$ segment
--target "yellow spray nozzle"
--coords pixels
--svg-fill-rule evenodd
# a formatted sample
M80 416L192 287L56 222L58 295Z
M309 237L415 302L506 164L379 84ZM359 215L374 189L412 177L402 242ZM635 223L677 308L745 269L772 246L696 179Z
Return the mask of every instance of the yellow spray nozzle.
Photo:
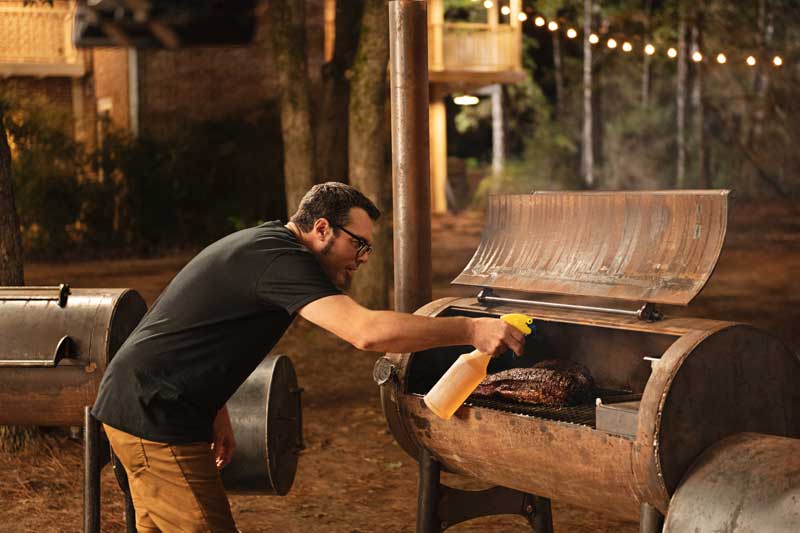
M504 321L513 326L523 333L524 335L528 335L532 333L531 326L533 323L533 318L521 313L504 314L500 318Z

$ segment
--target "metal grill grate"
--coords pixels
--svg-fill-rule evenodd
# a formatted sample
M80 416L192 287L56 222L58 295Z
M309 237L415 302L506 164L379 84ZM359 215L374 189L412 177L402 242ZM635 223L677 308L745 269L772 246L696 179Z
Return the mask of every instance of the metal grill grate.
M595 403L572 406L556 407L511 401L511 400L471 396L465 403L471 406L491 409L545 419L565 422L593 427L596 426ZM632 401L641 399L641 394L634 394L628 391L602 389L597 391L594 396L601 399L603 403L614 403L626 401Z

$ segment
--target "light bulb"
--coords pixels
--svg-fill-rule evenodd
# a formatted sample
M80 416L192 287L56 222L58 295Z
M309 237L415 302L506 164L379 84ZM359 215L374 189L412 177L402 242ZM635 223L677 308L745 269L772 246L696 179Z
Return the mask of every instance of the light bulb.
M548 29L551 31L555 31L558 29L558 25L557 22L553 21L552 21L548 23Z
M670 47L667 52L668 57L673 58L677 57L677 49Z
M518 13L517 17L520 22L523 22L527 20L527 14L523 12L519 12L521 13Z
M779 56L775 56L773 59L773 64L776 66L782 66L783 62L782 58Z
M615 39L611 38L609 38L607 42L607 44L608 48L613 49L617 47L617 42Z
M699 51L695 51L692 55L692 60L695 62L699 62L703 60L703 56Z
M645 53L648 55L652 55L654 54L656 50L654 46L651 44L647 44L644 49Z
M506 16L510 14L510 10L511 11L509 6L503 6L501 9L501 14Z
M457 105L464 106L470 106L475 105L479 103L479 98L473 95L460 95L453 98L453 102Z
M630 42L624 42L622 46L622 50L625 52L631 52L633 48Z
M577 32L575 29L571 28L567 30L566 34L568 38L573 39L576 37L577 37Z
M539 27L540 27L544 26L546 22L544 18L540 16L537 16L534 20L534 24Z
M719 53L716 58L716 61L720 64L725 64L727 60L727 58L725 54L723 53Z
M597 44L599 41L599 37L595 34L594 33L590 35L588 39L591 44Z
M752 56L748 56L746 60L747 65L751 66L751 67L756 65L757 62L755 57L751 55Z
M493 1L491 0L485 0L483 4L483 6L487 9L491 9L494 5Z

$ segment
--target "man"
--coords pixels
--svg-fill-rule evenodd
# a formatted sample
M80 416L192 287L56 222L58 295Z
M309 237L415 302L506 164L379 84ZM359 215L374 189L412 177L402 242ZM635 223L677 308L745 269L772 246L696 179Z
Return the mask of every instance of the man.
M380 216L377 207L356 189L342 183L325 183L311 188L286 226L277 221L231 234L205 248L176 275L114 357L104 375L92 414L102 422L112 447L128 473L138 532L237 532L218 471L229 462L235 445L225 403L285 332L296 314L344 339L360 350L404 352L450 345L473 345L487 353L498 354L509 348L521 354L525 337L500 319L455 317L433 318L366 309L344 294L358 268L370 258L373 221Z

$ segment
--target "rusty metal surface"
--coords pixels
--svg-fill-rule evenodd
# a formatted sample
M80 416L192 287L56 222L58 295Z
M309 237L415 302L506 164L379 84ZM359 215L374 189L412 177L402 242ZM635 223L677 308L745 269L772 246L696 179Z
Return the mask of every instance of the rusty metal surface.
M408 369L408 360L411 354L387 353L384 357L389 363L395 366L394 378L381 385L380 390L382 409L390 430L402 449L414 459L419 460L422 449L415 437L413 432L407 424L407 419L400 409L399 400L405 392L405 382ZM450 304L459 299L451 297L436 300L416 310L414 314L425 316L436 316Z
M726 232L728 190L706 191L593 192L539 192L528 195L497 195L490 198L487 219L480 246L464 270L452 283L527 292L599 297L668 304L686 305L699 293L712 273L720 253Z
M652 441L659 472L668 493L672 494L688 468L701 452L714 443L731 434L741 432L755 432L800 438L800 359L781 341L751 326L736 324L712 333L688 350L669 351L656 366L641 403L657 403L658 409L653 419L640 415L640 422L650 423L655 430Z
M284 355L269 355L256 369L228 401L227 405L237 444L231 463L221 473L226 489L242 493L286 495L289 491L296 475L299 453L303 447L302 430L302 410L297 377L290 359Z
M695 532L700 533L795 533L800 531L800 440L754 433L740 433L729 437L715 444L701 455L693 465L681 483L671 501L664 529L665 533Z
M622 518L637 520L639 515L639 505L634 488L630 462L632 441L592 430L584 426L539 419L516 414L464 406L448 421L441 420L430 412L420 397L407 395L399 400L421 444L435 456L446 470L510 488L595 509L603 509Z
M385 414L394 436L413 457L419 457L421 447L432 451L444 468L503 486L618 514L636 520L640 503L646 503L666 514L670 497L693 460L709 445L731 433L750 431L800 436L800 359L778 340L750 326L712 320L680 318L651 323L637 322L625 317L582 314L571 311L503 306L488 308L475 304L475 299L446 299L434 301L418 312L434 316L490 316L510 312L526 312L538 322L537 336L527 341L531 359L551 356L573 358L587 366L601 386L621 380L627 372L630 388L643 388L634 437L618 437L585 425L570 424L473 405L463 406L451 422L442 421L425 408L420 397L448 365L436 349L414 354L386 354L395 367L394 378L381 388Z
M392 158L395 274L395 311L412 312L431 300L431 234L430 217L428 85L427 18L427 2L423 0L393 0L388 2L389 9Z
M73 289L64 308L59 306L57 299L24 300L20 299L0 300L0 359L11 364L0 366L0 424L55 426L82 425L85 406L93 404L102 375L109 361L124 340L136 326L146 310L145 302L136 291L125 289ZM53 366L14 364L14 361L44 361L54 348L56 340L68 335L73 340L69 356L61 359ZM25 288L14 292L36 296L38 289Z

